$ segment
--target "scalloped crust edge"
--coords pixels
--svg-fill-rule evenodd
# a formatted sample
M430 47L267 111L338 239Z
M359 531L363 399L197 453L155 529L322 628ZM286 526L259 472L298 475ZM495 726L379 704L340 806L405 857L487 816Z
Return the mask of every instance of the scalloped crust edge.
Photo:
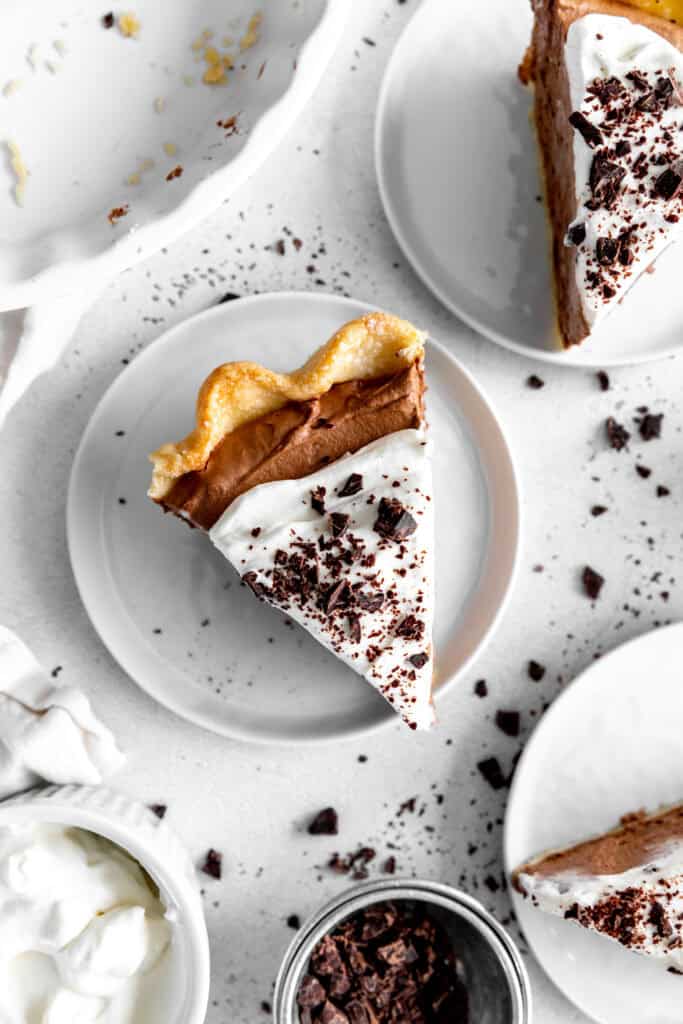
M163 445L149 456L154 466L148 497L161 503L177 479L187 473L204 467L212 451L225 436L244 424L276 410L291 401L304 401L323 394L336 384L356 379L370 379L390 375L423 358L425 334L406 321L389 314L374 312L346 324L299 369L289 374L278 374L252 362L231 362L217 367L202 384L197 400L195 429L182 441Z

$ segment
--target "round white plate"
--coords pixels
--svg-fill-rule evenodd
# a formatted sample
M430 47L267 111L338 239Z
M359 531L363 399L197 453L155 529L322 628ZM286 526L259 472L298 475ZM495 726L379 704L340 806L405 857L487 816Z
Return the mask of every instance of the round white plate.
M546 714L527 745L517 769L507 809L504 843L505 864L507 873L532 856L547 849L561 847L614 827L625 813L680 802L683 797L683 759L680 754L683 731L683 690L680 665L683 648L683 623L650 633L621 647L596 662L567 689ZM683 992L682 979L666 972L666 967L632 953L607 939L586 932L574 923L542 913L513 891L514 910L525 935L540 964L569 999L600 1024L681 1024Z
M489 0L485 3L455 3L451 0L425 0L407 27L392 56L381 91L376 126L376 166L384 206L395 235L417 273L446 306L488 337L511 349L535 358L588 367L627 364L656 359L682 349L683 291L680 287L681 247L673 246L658 259L656 273L646 276L588 342L566 353L558 349L553 337L554 316L549 261L549 230L540 194L539 161L529 116L533 94L519 83L516 71L530 39L532 20L529 0Z
M71 559L81 596L97 631L120 664L145 690L179 714L225 735L275 742L311 741L355 734L396 718L387 704L361 679L275 610L255 601L208 538L173 516L165 516L146 496L151 468L146 455L164 442L184 436L194 424L194 404L200 383L218 363L247 358L283 371L299 365L345 322L370 310L366 305L334 296L278 293L229 302L179 325L138 356L113 384L93 414L73 466L66 518ZM437 599L435 633L437 689L442 692L484 643L505 603L516 564L519 534L519 500L512 461L497 419L470 377L445 350L431 342L427 356L428 414L434 439L437 524Z
M116 26L106 30L101 21L109 6L74 0L5 0L0 6L0 310L23 307L73 291L103 288L108 279L181 235L226 200L282 140L319 82L341 34L348 12L348 0L194 0L136 0L132 7L141 24L137 38L124 38ZM205 85L200 43L203 31L214 33L207 42L235 60L226 85ZM29 173L21 207L16 201L7 141L17 144ZM257 10L262 17L257 33L249 37L248 26ZM112 225L107 216L115 207L128 210ZM237 117L235 130L220 124L233 116ZM167 175L180 165L182 174L168 180ZM112 7L116 16L127 8Z

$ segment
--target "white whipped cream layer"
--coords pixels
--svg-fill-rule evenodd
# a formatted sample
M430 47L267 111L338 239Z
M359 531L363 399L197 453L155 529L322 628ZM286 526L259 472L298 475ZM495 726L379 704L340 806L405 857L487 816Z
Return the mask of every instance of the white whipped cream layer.
M586 239L577 247L576 278L584 314L590 327L594 327L611 311L660 253L683 235L683 216L675 223L665 220L672 212L683 213L683 203L679 197L666 201L653 195L654 183L666 166L653 164L651 157L666 154L668 164L672 146L663 140L663 131L671 132L678 158L683 157L683 104L676 101L656 115L643 117L636 131L617 123L604 133L604 145L610 159L626 171L619 189L619 198L612 209L589 210L585 204L591 198L590 175L595 153L602 147L591 147L575 128L573 146L577 212L574 224L585 225ZM628 91L632 101L637 102L644 94L626 76L636 70L646 77L650 88L661 77L672 74L679 88L683 90L683 55L662 36L625 18L599 14L589 14L575 21L569 28L565 50L565 59L569 80L572 110L582 112L596 128L604 123L605 112L589 91L597 79L617 79ZM628 224L638 225L631 248L633 261L627 268L617 264L618 273L607 275L607 283L613 294L606 295L591 283L591 275L596 269L595 251L598 238L616 239ZM642 178L634 172L634 163L641 153L648 154L647 172ZM620 156L614 152L619 142L629 142L630 152Z
M75 688L56 684L41 667L26 645L7 628L0 626L0 799L44 781L59 784L99 784L108 776L120 768L124 760L113 735L96 717L85 694Z
M173 930L159 895L139 864L120 848L101 837L83 830L50 824L0 828L0 1023L5 1024L86 1024L94 1020L106 1024L169 1024L175 1011L167 996L173 988L170 949Z
M426 729L435 721L431 695L433 668L432 631L434 608L434 519L431 450L423 430L405 429L388 435L306 477L258 485L235 500L210 531L211 540L242 576L255 573L256 588L265 587L264 599L304 626L316 639L377 689L412 728ZM307 544L306 570L315 565L317 580L309 595L275 592L274 573L288 573L286 565L279 567L275 558L302 552ZM381 498L398 500L413 519L416 529L401 541L388 539L375 530ZM385 595L381 608L364 609L353 603L349 609L358 622L350 622L343 603L326 614L324 594L342 581L360 595ZM331 513L349 517L344 533L335 544L331 530ZM363 479L357 494L338 496L353 473ZM324 489L324 515L312 508L312 492ZM409 616L418 621L418 636L400 635ZM350 552L355 548L360 556L351 561Z
M683 842L673 841L666 844L657 858L617 875L589 875L571 871L544 876L521 872L517 879L517 886L533 905L546 912L572 920L584 927L616 941L635 952L664 960L670 965L683 970L683 946L681 942L681 922L683 915Z

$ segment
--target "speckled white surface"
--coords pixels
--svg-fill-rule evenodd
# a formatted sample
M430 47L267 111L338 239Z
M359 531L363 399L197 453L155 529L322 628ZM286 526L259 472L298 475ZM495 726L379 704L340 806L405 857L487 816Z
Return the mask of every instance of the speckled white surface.
M144 800L169 803L168 819L200 862L209 845L224 851L223 881L205 880L205 901L215 963L209 1024L257 1023L291 933L284 919L293 912L303 917L346 883L317 868L333 850L348 851L368 841L386 856L388 842L395 842L399 870L462 884L506 922L511 908L503 890L491 892L484 879L500 880L502 816L506 790L493 791L476 770L478 760L495 755L506 772L544 705L599 652L683 613L683 589L678 584L683 456L680 444L682 361L610 372L611 391L600 392L594 374L529 363L476 337L440 308L406 266L383 218L372 166L373 113L382 69L416 1L377 0L355 5L351 23L322 86L291 135L254 179L213 217L169 250L117 279L88 314L57 370L37 383L8 420L2 439L1 621L17 630L49 668L62 666L61 679L84 687L129 754L128 765L115 784ZM69 566L64 523L66 489L75 447L94 407L125 361L174 323L216 301L223 292L248 293L283 288L345 291L411 318L454 349L495 403L520 464L527 517L522 566L509 613L483 658L441 708L441 726L429 737L406 736L399 725L375 738L333 748L282 750L239 746L186 724L158 707L124 676L100 644L80 604ZM538 1022L565 1024L586 1020L551 987L531 961ZM328 803L340 810L340 836L328 840L305 835L305 822ZM642 442L631 420L640 405L665 414L661 440ZM628 451L616 453L604 443L604 420L611 414L635 431ZM585 563L602 572L607 584L594 608L583 594L578 579ZM521 739L507 738L493 723L498 708L522 711ZM548 667L541 683L530 681L525 668L531 657ZM415 794L419 804L390 827L400 803ZM482 677L488 681L489 697L475 697L472 685ZM534 371L546 382L540 391L524 386ZM188 640L201 627L188 609ZM595 503L609 507L599 519L589 514ZM653 470L647 480L637 475L636 462ZM657 484L669 486L670 497L655 498ZM285 228L304 242L297 253ZM284 239L284 256L274 245Z

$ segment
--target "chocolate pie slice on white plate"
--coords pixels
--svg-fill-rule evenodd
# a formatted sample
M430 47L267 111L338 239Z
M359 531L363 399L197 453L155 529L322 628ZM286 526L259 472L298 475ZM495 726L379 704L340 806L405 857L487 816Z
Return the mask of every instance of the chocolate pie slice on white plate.
M182 442L165 444L150 456L154 466L149 496L161 506L206 532L255 596L287 614L380 692L412 730L428 728L435 718L432 704L434 581L434 517L430 445L424 411L424 335L407 322L386 314L372 313L345 325L298 370L283 376L251 362L231 362L214 369L199 391L195 429Z
M535 121L544 171L546 196L552 234L552 251L558 330L565 348L581 343L624 297L667 247L683 236L683 2L673 0L532 0L535 20L531 46L519 73L523 80L533 82L535 90Z

